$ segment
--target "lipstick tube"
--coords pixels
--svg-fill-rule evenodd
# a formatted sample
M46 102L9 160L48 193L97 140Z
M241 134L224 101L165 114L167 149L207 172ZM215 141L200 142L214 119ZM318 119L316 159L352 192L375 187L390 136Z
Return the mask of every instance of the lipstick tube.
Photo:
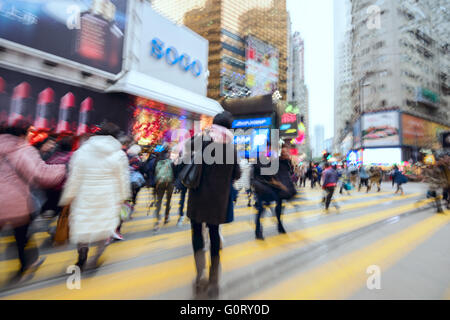
M22 120L27 121L31 124L33 117L30 100L30 93L31 89L30 85L26 82L22 82L22 83L15 87L13 91L12 99L11 100L10 111L8 119L8 124L11 126L15 125L18 121Z
M39 131L49 131L53 128L51 128L52 105L54 101L54 92L51 88L47 88L39 94L38 100L35 120L34 125L35 129Z
M8 96L6 93L6 84L3 78L1 76L0 79L0 125L8 120Z
M89 127L90 116L93 109L93 102L92 98L88 97L81 103L81 107L79 115L79 121L77 133L77 136L81 136L90 132Z
M59 111L59 118L56 133L59 134L73 134L72 125L75 116L73 116L75 108L75 96L70 92L63 97L61 99Z

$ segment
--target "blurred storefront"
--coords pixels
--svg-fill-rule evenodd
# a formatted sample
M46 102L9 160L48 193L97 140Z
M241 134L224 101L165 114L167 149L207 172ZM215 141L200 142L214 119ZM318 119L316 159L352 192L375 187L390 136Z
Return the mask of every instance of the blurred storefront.
M201 130L212 124L212 117L223 110L219 103L206 97L208 78L208 41L185 27L177 25L156 13L147 2L135 6L136 13L145 18L133 20L131 39L140 39L133 44L132 57L130 61L130 70L118 81L106 90L110 92L124 92L133 96L133 118L132 133L135 139L142 145L156 145L164 143L177 144L196 131ZM175 136L174 133L180 129L184 131Z
M150 3L133 0L110 0L67 1L22 0L18 1L2 1L0 20L0 45L3 49L0 53L0 120L12 122L22 117L27 119L39 129L56 133L81 134L92 131L93 127L106 120L116 122L125 133L132 135L141 144L159 144L172 141L171 132L177 129L186 129L190 134L211 124L212 117L223 110L219 103L206 97L208 77L208 41L186 28L178 26L152 11ZM69 23L71 17L68 9L75 5L80 6L79 25ZM7 14L11 10L29 18L18 20Z
M233 127L235 135L235 141L240 157L252 159L256 158L260 153L264 153L268 151L268 147L273 143L271 133L271 129L276 129L278 121L277 107L272 99L272 95L259 96L259 97L236 99L228 99L223 102L223 108L233 114L234 118Z

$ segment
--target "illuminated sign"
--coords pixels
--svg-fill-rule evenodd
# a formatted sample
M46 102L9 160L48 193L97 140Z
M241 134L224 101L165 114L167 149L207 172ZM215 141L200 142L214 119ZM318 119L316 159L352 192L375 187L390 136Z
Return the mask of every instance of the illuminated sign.
M282 115L282 120L281 120L283 124L294 123L298 122L297 121L297 115L295 114L287 113Z
M272 120L269 116L268 118L247 119L245 119L235 120L232 125L232 128L236 129L241 128L263 127L266 127L271 125L272 124Z
M291 113L286 113L281 116L280 136L285 137L296 137L298 133L298 118L297 114Z
M347 155L347 159L346 157L348 167L359 167L362 163L362 158L363 150L359 151L350 151Z
M183 71L188 72L190 71L195 77L199 77L203 70L202 64L199 60L195 60L191 61L191 57L185 53L180 55L176 48L172 47L168 47L167 49L164 49L165 43L158 38L154 38L151 42L151 56L152 56L159 60L165 57L166 62L171 66L178 65Z
M234 144L250 144L251 140L251 136L247 135L244 135L240 136L235 136L234 139Z

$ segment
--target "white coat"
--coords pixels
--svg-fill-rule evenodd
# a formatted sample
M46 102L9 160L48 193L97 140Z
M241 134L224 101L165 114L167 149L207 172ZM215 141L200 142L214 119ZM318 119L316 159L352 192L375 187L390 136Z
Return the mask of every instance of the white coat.
M94 242L108 239L120 223L120 212L122 203L131 197L128 159L126 155L121 149L121 143L111 136L93 136L82 145L80 149L75 152L70 163L69 177L66 183L60 202L61 206L71 204L69 224L70 228L70 242L88 244Z
M248 161L244 160L240 162L241 176L241 178L235 182L235 187L238 191L242 189L247 190L251 188L250 183L252 166L251 165Z

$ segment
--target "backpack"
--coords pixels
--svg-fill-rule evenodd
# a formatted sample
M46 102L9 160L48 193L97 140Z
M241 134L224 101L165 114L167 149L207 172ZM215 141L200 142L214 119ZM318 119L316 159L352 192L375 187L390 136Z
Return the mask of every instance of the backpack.
M162 160L157 163L155 172L156 174L156 181L157 185L164 184L169 184L173 182L173 172L171 162L171 160L167 159L166 160Z
M156 184L154 174L155 174L155 170L156 158L154 157L150 157L152 158L149 158L143 167L143 170L145 174L145 178L147 179L147 185L150 187L155 187Z

